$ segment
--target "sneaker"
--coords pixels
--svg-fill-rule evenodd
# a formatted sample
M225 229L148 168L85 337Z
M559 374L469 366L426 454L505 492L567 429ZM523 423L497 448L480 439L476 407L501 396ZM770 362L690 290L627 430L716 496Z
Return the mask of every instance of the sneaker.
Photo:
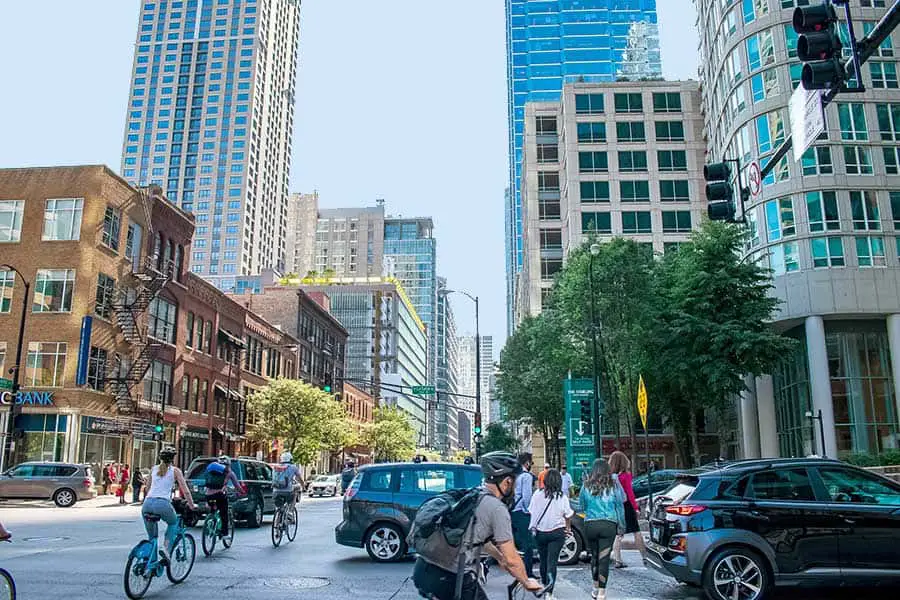
M165 563L169 563L170 561L170 556L168 552L164 547L160 547L159 550L159 554L161 562Z

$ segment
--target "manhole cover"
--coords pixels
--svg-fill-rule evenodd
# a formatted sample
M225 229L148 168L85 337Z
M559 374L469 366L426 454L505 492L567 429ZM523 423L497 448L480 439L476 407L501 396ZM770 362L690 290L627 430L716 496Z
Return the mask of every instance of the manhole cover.
M56 537L49 536L45 537L26 537L22 538L22 541L31 542L52 542L63 541L71 539L70 537L62 537L64 536Z
M262 582L267 587L288 590L311 589L324 587L330 584L329 579L318 577L299 577L287 579L285 578L275 579L267 579Z

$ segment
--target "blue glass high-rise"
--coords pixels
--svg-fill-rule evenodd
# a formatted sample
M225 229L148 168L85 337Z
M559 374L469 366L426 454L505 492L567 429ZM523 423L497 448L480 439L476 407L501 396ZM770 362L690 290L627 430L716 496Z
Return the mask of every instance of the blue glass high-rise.
M661 64L656 26L657 22L656 0L506 0L506 13L510 192L507 196L507 213L513 217L513 227L507 227L507 300L511 323L514 298L514 279L522 264L522 219L520 181L525 103L535 101L558 101L564 83L570 81L613 81L619 78L636 79L661 77Z

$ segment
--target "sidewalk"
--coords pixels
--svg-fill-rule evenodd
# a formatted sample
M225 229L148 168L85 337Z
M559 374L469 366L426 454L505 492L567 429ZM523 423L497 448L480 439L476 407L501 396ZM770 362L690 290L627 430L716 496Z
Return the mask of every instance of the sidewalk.
M119 504L118 497L111 495L104 495L92 499L77 501L72 507L66 508L59 508L50 500L6 500L0 501L0 506L4 509L10 509L27 508L36 509L46 508L62 510L108 508L114 508L138 507L141 505L134 505L129 502L125 504Z

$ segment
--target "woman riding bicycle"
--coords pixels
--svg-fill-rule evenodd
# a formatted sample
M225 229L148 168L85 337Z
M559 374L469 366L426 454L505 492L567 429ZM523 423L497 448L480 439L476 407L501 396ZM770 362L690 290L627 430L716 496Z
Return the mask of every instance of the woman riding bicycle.
M144 523L149 539L156 539L158 535L158 523L147 519L146 515L157 515L167 524L166 535L166 543L159 546L159 554L164 560L169 561L169 554L177 529L177 516L171 501L172 490L177 482L181 494L192 511L196 508L181 470L172 465L176 452L174 447L166 447L161 450L159 456L159 464L152 468L150 476L151 482L142 507L142 514L144 518Z

